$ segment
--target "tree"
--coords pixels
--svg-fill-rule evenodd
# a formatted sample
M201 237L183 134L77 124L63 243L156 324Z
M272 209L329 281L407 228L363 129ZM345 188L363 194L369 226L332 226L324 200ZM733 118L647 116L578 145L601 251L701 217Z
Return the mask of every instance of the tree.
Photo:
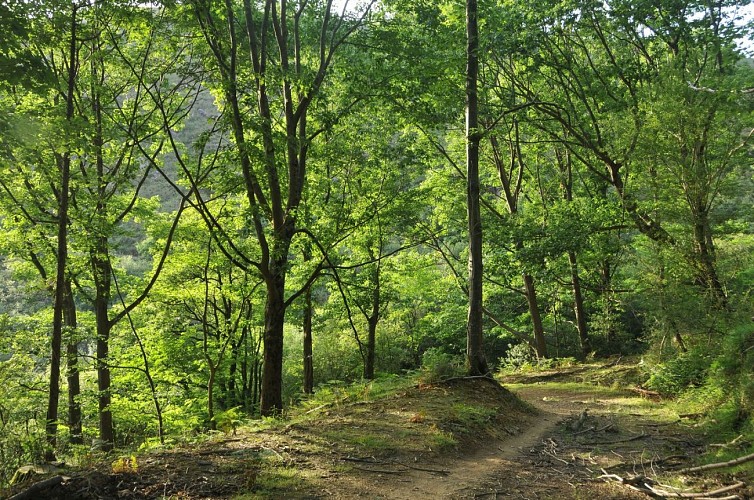
M47 423L46 429L47 439L50 449L46 458L54 460L54 449L56 445L58 418L60 363L63 332L63 318L66 301L68 234L68 215L71 174L70 170L72 150L66 147L61 154L56 154L56 161L60 174L60 188L58 199L57 221L58 227L57 238L55 294L51 343L50 387L46 419ZM74 4L71 8L70 18L69 49L66 55L66 64L68 68L64 96L66 105L65 112L65 120L72 129L74 116L74 95L79 62L78 57L78 7Z
M525 67L522 73L510 75L518 91L536 106L541 115L540 127L565 146L614 190L635 227L643 235L675 251L685 259L689 268L717 304L724 306L726 300L724 288L717 276L709 224L705 221L722 180L730 172L731 160L741 153L740 127L716 128L722 124L723 99L718 92L708 93L700 87L700 82L710 83L708 90L718 87L730 97L737 94L730 87L737 79L726 77L739 56L726 47L736 31L725 26L719 14L721 3L710 7L694 2L653 5L643 3L632 6L618 2L613 10L577 3L555 10L533 8L531 19L510 29L527 35L519 49ZM676 178L670 186L681 188L691 219L680 236L654 218L641 189L643 182L628 182L659 160L646 158L643 151L663 152L661 163L671 166ZM683 111L689 114L679 123L670 117L678 116L678 109L656 122L665 105L671 105L678 94L684 97ZM654 140L666 137L678 139L672 149L655 147ZM691 252L684 242L693 235ZM697 81L686 81L689 74L694 74Z
M262 415L275 414L282 409L283 328L286 310L293 300L304 293L308 285L286 297L286 285L292 240L301 232L299 210L307 177L308 152L312 141L332 124L321 122L316 130L310 130L310 114L324 85L335 54L348 37L362 25L373 2L368 3L362 13L351 19L344 9L339 17L332 12L332 0L328 0L322 9L317 4L301 1L292 9L287 1L266 0L261 7L245 0L242 15L245 43L241 44L236 11L231 2L217 8L210 0L195 0L190 4L213 60L211 70L222 97L223 111L227 113L251 217L262 256L257 262L241 256L239 261L259 272L264 280L267 292L265 311L264 360L261 401ZM276 118L282 116L282 141L277 140ZM254 107L248 106L250 92L254 95ZM279 86L279 94L271 93L274 85ZM240 55L242 50L249 51L243 59ZM251 63L250 67L243 66L246 61ZM256 168L257 161L264 167Z
M480 204L479 158L479 147L482 135L479 124L478 97L479 52L478 9L477 0L467 0L466 5L467 46L466 89L466 150L467 211L469 238L469 306L467 324L467 367L470 375L487 375L488 370L483 347L483 324L482 320L483 304L483 287L482 226Z

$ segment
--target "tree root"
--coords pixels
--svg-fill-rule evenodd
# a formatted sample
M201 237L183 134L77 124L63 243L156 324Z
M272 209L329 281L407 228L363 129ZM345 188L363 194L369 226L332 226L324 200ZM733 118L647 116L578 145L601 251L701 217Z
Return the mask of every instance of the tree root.
M8 500L30 500L41 497L40 493L46 490L59 485L64 482L67 478L61 475L57 475L33 484L25 490L15 495L11 496Z
M384 461L380 461L372 457L367 458L349 457L343 457L342 461L356 462L377 465L393 465L409 469L443 475L448 475L450 471L441 469L425 468L404 463L396 460ZM366 469L355 466L353 467L362 470L368 470L372 472L381 472L376 469ZM392 473L399 473L403 471L392 471Z

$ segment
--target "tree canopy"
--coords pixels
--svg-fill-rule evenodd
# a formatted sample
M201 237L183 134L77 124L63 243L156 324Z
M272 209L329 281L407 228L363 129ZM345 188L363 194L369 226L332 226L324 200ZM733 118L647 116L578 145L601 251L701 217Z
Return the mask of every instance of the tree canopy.
M719 369L752 337L737 334L751 319L754 278L754 64L745 51L751 25L741 17L748 0L583 1L530 4L505 0L432 1L196 0L143 4L39 1L0 4L0 223L0 371L5 382L0 389L0 478L32 453L17 443L37 441L48 458L92 436L103 449L158 440L188 429L216 429L223 415L275 416L328 381L366 379L447 363L475 376L551 358L646 354L657 367L703 351L707 373L730 378L734 404L752 412L751 384ZM61 412L58 400L68 394L68 408Z

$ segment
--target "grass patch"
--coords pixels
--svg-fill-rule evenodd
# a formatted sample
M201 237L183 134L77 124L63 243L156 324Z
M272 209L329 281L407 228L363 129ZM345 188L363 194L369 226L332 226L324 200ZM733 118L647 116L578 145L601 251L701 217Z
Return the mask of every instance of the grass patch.
M289 496L294 493L300 491L305 491L307 488L307 482L300 472L294 468L280 467L262 469L254 479L250 492L232 497L237 500L267 499L273 497Z
M453 435L451 432L441 430L434 426L431 427L431 432L428 439L428 448L434 452L439 452L454 449L458 446L459 442Z
M489 407L460 402L452 404L451 411L452 418L467 427L467 432L473 428L487 425L492 421L498 412L497 408Z
M331 440L337 442L342 446L358 448L360 452L371 454L381 454L396 450L397 444L391 435L383 433L378 434L365 431L358 431L354 432L349 430L344 432L329 432L324 434Z

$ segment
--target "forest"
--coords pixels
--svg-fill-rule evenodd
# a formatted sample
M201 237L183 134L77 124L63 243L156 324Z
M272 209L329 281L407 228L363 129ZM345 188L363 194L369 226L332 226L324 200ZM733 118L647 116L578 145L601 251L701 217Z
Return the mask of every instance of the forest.
M273 418L331 388L420 372L436 377L485 376L606 359L635 359L645 392L700 402L721 429L754 437L754 68L748 0L570 0L535 2L503 0L166 0L161 2L5 0L0 4L0 419L0 486L6 485L19 465L75 455L83 450L146 449L253 420Z

